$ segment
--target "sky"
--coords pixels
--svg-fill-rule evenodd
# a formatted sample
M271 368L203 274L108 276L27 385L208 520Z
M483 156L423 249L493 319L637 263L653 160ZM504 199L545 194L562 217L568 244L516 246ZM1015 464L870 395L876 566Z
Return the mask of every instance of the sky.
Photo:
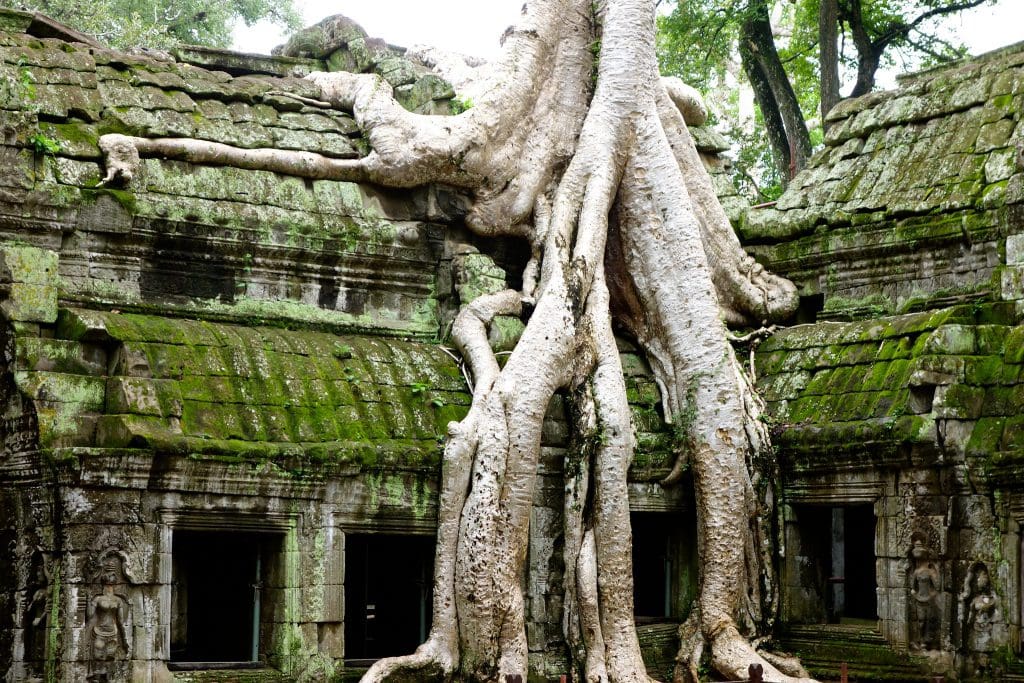
M294 0L308 26L331 14L343 14L356 21L373 37L383 38L389 43L405 46L424 43L467 54L488 58L497 54L500 37L506 28L513 24L524 0ZM272 47L284 41L277 27L262 23L251 27L238 27L234 34L234 50L268 53Z
M408 46L419 42L486 58L493 57L498 49L498 40L505 28L514 23L524 0L295 0L308 26L331 14L344 14L357 22L372 36L382 38L393 44ZM995 6L981 7L966 11L946 23L955 38L966 43L973 54L979 54L1024 39L1024 0L999 0ZM281 43L285 39L276 27L263 23L251 27L239 26L234 33L234 49L247 52L268 53L272 47Z

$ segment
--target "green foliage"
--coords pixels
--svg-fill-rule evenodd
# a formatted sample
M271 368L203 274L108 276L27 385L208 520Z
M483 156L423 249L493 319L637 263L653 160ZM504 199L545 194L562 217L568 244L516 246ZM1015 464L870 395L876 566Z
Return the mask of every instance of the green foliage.
M737 84L746 84L738 50L740 27L751 6L751 0L679 0L669 13L659 17L657 43L660 68L665 75L675 75L704 93L712 113L712 123L738 145L733 168L736 187L754 202L774 200L781 193L782 181L774 164L760 111L752 119L743 117ZM858 0L867 39L883 48L879 68L907 71L963 56L965 48L941 38L942 23L954 16L962 0ZM776 47L797 96L815 147L824 142L820 118L820 87L818 17L820 0L767 0L776 34ZM858 54L848 17L854 0L839 0L841 21L839 43L840 76L845 85L844 94L848 94L857 75Z
M28 66L23 55L17 60L18 71L17 82L22 91L29 100L34 100L36 96L35 79L34 75Z
M735 43L737 39L740 11L739 3L734 0L723 2L708 0L695 0L688 2L679 2L669 15L658 16L657 49L660 68L663 74L678 76L685 82L705 93L727 81L727 74L736 63Z
M179 44L194 44L225 48L231 44L231 26L239 20L249 25L264 19L295 30L302 22L292 0L228 0L221 2L214 0L24 0L24 9L40 12L72 27L92 35L116 48L124 48L141 46L164 50Z
M28 138L28 141L37 154L54 155L61 151L61 145L57 140L46 135L39 131Z
M449 108L452 115L458 115L468 110L473 107L473 102L471 98L466 98L456 97L449 101Z

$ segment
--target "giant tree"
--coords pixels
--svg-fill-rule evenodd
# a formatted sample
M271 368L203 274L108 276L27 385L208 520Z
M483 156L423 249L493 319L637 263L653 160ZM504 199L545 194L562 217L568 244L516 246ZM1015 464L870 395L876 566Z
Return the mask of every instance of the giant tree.
M365 680L502 680L527 673L524 599L521 591L544 413L557 390L569 395L576 437L565 462L565 634L581 681L647 681L633 621L631 551L626 478L634 443L614 327L644 348L661 393L664 418L676 424L678 460L666 486L690 470L698 505L699 594L682 632L679 677L694 679L703 654L727 678L745 677L750 663L762 663L769 681L806 677L798 662L758 652L750 643L777 600L772 565L770 456L759 403L731 349L726 322L757 325L791 315L797 304L794 285L765 271L743 252L719 203L686 126L705 118L699 96L677 80L660 80L654 50L655 0L537 0L526 3L516 26L507 33L500 57L459 81L462 96L475 104L458 116L422 116L402 109L381 77L338 72L312 74L324 101L353 113L372 149L363 159L343 160L271 149L250 150L197 140L103 136L109 183L130 181L140 154L400 187L438 182L465 188L474 201L465 223L478 234L523 239L533 249L520 289L479 297L459 311L452 336L473 371L473 402L464 420L449 425L442 466L432 632L415 653L375 663ZM520 315L527 321L522 337L502 368L487 342L487 327L496 315Z

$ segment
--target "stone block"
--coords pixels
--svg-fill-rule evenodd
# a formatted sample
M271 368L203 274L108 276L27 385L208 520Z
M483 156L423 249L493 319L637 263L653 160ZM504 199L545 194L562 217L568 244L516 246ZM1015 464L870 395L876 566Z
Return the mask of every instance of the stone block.
M952 384L962 382L965 374L965 364L963 358L938 356L923 356L914 360L911 366L912 370L908 379L908 385L912 387L935 386Z
M975 152L984 153L1002 147L1006 144L1013 131L1014 123L1013 119L1002 119L997 121L985 124L981 128L977 139L975 143Z
M317 643L318 635L318 624L314 623L302 623L300 626L300 630L305 647L302 649L305 651L312 649L309 645Z
M171 440L181 436L180 421L151 416L132 415L104 415L99 417L96 430L96 445L107 448L148 447L159 441Z
M29 284L43 285L52 284L57 275L58 265L58 254L53 251L27 246L6 246L0 247L0 281Z
M374 64L373 70L384 78L388 83L394 87L410 84L416 81L418 74L412 63L404 58L396 56L387 56Z
M40 285L20 283L12 283L9 287L9 297L0 303L0 308L7 319L15 321L25 321L45 323L52 323L56 321L57 315L57 287L53 285Z
M318 634L319 652L324 655L334 658L341 658L344 653L344 623L320 623L318 626Z
M164 417L182 417L182 397L177 382L172 380L159 380L131 377L109 377L106 383L106 413L125 414L126 413Z
M133 625L131 647L133 660L149 660L154 658L154 639L156 629L137 623Z
M985 178L988 183L991 183L1009 179L1012 176L1019 170L1018 153L1015 148L1003 148L990 153L984 167L985 171Z
M58 256L56 252L25 246L5 246L0 249L0 283L8 283L6 299L0 302L0 309L9 320L29 322L52 323L56 321L57 309Z
M943 354L973 354L976 349L976 341L973 326L949 324L938 327L927 339L924 346L924 353Z
M1020 299L1024 298L1024 266L1018 265L1014 265L1000 269L1000 284L1001 298L1007 301Z
M331 53L326 59L327 65L329 71L334 71L357 72L359 67L355 58L349 50L345 49L339 49Z
M936 386L932 409L937 418L977 419L981 415L985 394L984 389L960 384Z
M1006 265L1024 265L1024 233L1014 234L1006 236Z

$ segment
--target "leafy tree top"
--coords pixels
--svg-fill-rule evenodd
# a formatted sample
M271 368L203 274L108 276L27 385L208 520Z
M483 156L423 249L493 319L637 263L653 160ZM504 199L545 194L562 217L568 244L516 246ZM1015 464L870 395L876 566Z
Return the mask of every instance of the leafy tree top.
M39 12L84 32L96 36L99 40L117 48L142 47L165 49L178 44L195 44L221 48L230 46L232 25L239 20L248 25L265 19L290 29L298 29L302 19L291 0L24 0L22 6L27 10Z

